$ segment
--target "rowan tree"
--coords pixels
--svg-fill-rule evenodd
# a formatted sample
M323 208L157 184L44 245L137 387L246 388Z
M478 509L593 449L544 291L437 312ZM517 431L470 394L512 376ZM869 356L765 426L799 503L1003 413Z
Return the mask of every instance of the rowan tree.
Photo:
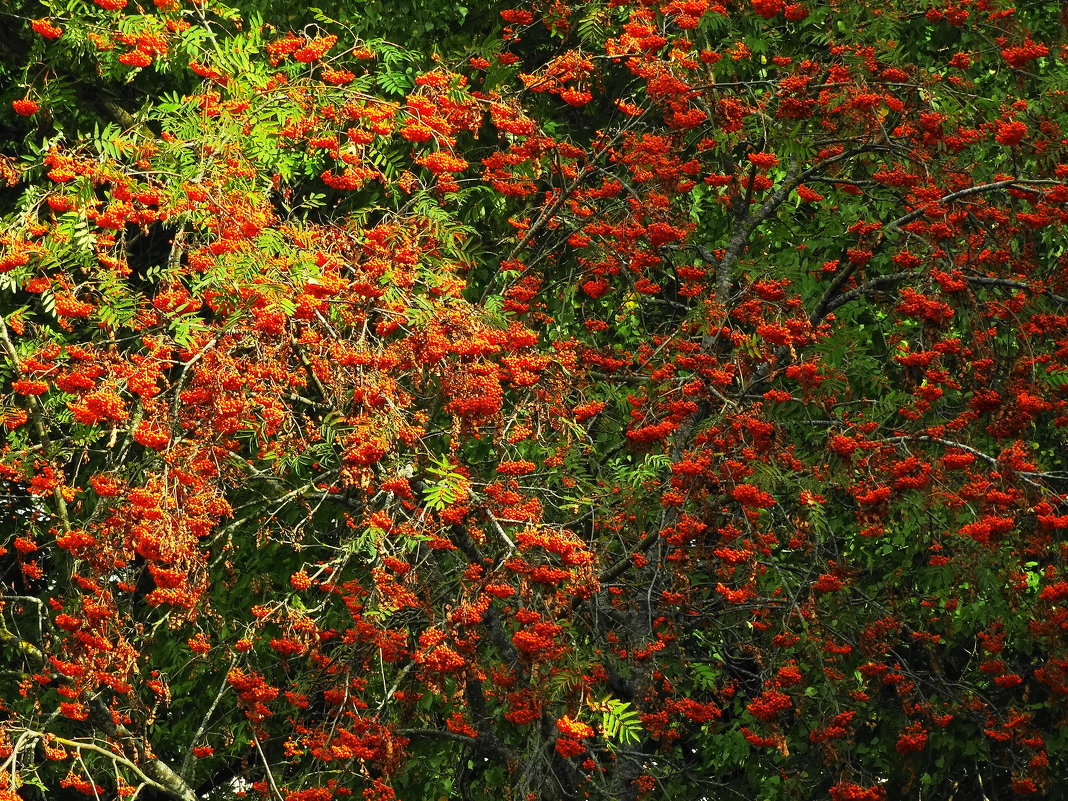
M0 478L0 801L64 798L275 799L832 799L1064 797L1068 684L1068 442L1068 158L1065 18L1056 2L865 2L541 0L505 10L434 7L412 37L386 16L183 0L25 0L4 13L0 247ZM457 13L494 38L456 36L436 55L429 38Z

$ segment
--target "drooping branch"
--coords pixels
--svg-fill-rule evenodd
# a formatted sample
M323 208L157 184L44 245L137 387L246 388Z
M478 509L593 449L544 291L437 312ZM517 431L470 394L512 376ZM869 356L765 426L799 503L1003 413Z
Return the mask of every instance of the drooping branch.
M182 780L188 782L192 777L192 769L194 756L193 749L199 742L208 728L210 720L228 688L229 671L236 663L236 659L232 659L228 668L210 706L203 716L197 730L189 741L189 748L177 773Z
M46 448L51 457L52 445L45 419L45 413L40 400L35 396L31 395L26 397L29 411L39 443ZM10 337L9 331L2 315L0 315L0 341L17 376L22 378L23 374L20 357L14 344ZM57 486L52 493L60 523L64 531L70 531L71 523L66 501L62 491L62 487Z
M895 219L887 224L884 228L887 232L897 232L905 225L918 219L924 215L928 205L941 205L974 195L1014 186L1025 185L1065 185L1060 181L1044 179L1011 178L965 188L948 194Z
M20 731L25 733L29 738L54 743L79 751L89 751L96 753L129 770L145 784L179 801L197 801L196 793L165 765L156 759L146 760L139 765L122 755L94 743L76 740L24 727L13 727L10 731Z
M883 288L900 282L921 277L925 274L921 271L902 271L874 278L843 294L831 295L829 300L820 304L810 319L812 326L816 325L829 314L841 307ZM1007 288L1031 291L1038 296L1045 296L1058 303L1067 304L1068 299L1049 290L1036 290L1026 283L1013 280L966 275L962 278L970 284Z
M922 271L903 271L874 278L862 285L843 294L831 296L826 302L821 302L811 319L813 325L817 324L829 314L840 307L871 293L883 287L895 284L899 282L922 276Z

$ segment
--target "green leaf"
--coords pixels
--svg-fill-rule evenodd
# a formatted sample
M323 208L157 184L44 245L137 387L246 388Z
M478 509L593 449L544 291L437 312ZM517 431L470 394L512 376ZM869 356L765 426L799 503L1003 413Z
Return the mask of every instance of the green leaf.
M639 742L644 731L641 724L639 713L631 708L631 704L608 697L601 702L602 714L602 731L606 740L613 741L625 745Z

